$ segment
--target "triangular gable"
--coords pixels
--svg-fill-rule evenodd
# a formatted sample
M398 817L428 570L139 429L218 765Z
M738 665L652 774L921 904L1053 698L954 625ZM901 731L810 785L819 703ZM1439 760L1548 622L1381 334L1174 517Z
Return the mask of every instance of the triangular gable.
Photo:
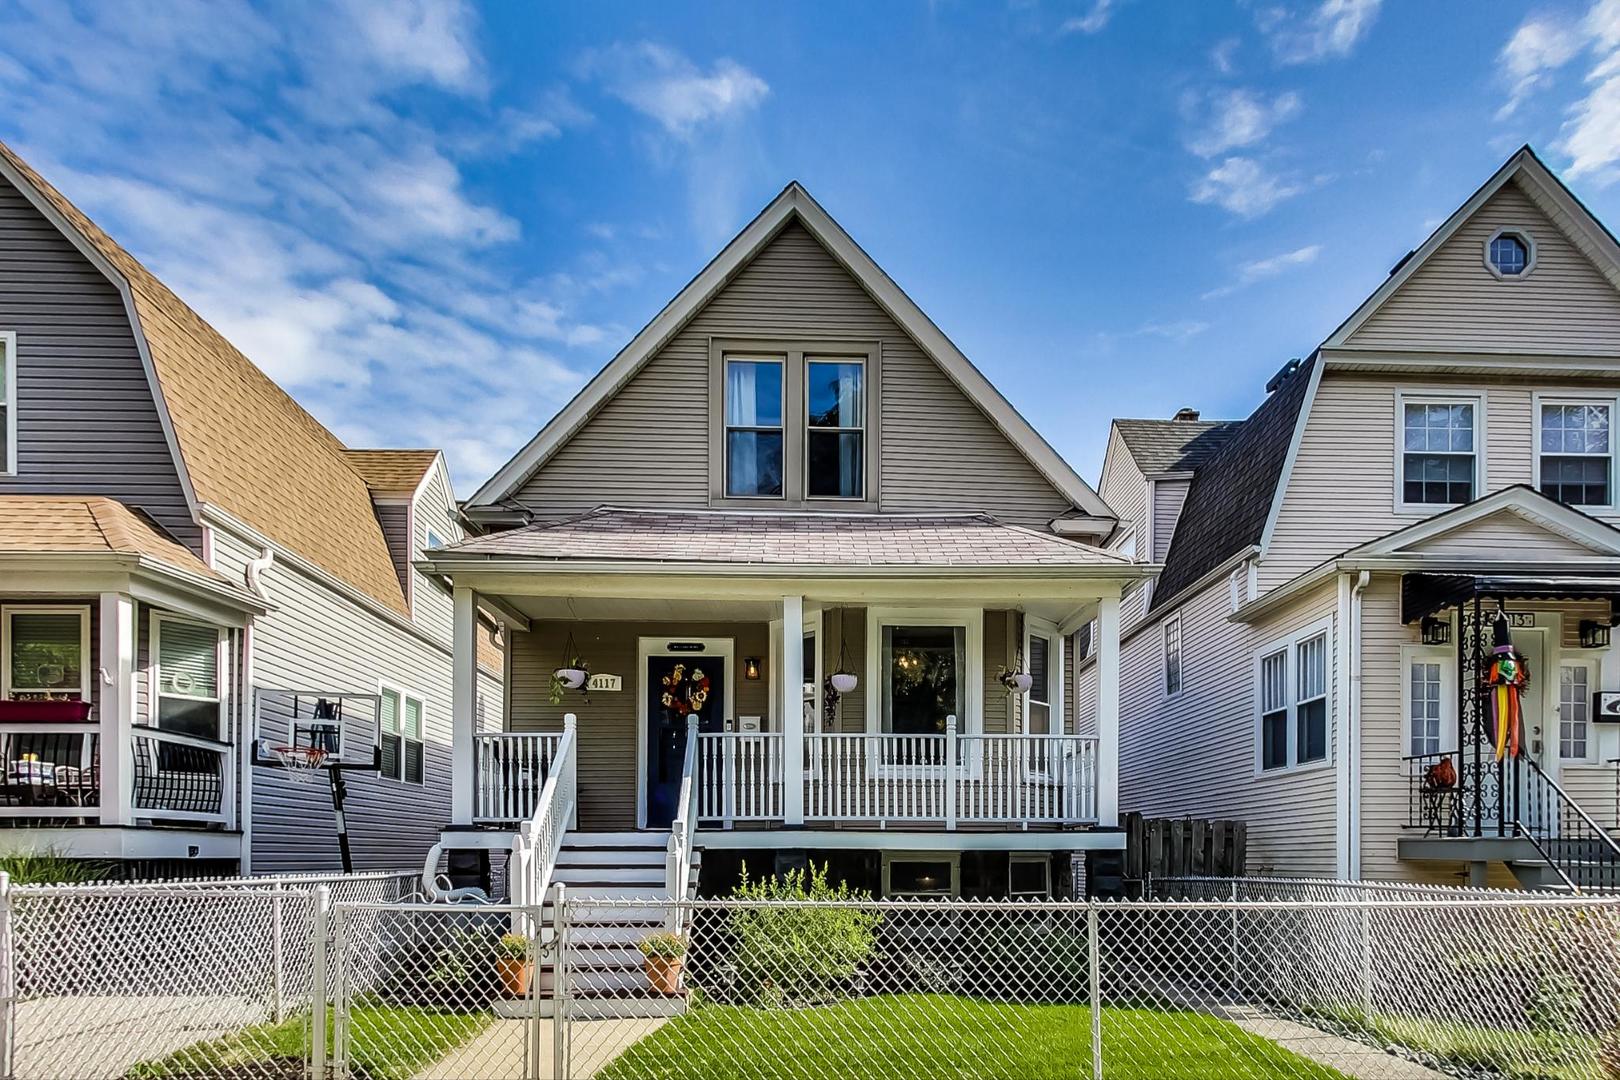
M1523 486L1515 486L1387 535L1347 552L1347 556L1368 555L1464 556L1485 559L1557 559L1620 555L1620 530Z
M1101 499L906 295L796 181L790 184L516 455L468 499L468 507L498 507L562 449L668 343L789 225L801 225L855 280L965 396L1066 500L1089 515L1105 518L1113 516Z
M1452 352L1547 351L1549 312L1568 339L1567 351L1599 355L1620 354L1620 244L1527 146L1518 151L1382 283L1378 289L1323 343L1323 349L1388 348L1437 348ZM1501 229L1524 229L1536 244L1536 267L1521 279L1499 282L1484 266L1484 248L1491 236Z

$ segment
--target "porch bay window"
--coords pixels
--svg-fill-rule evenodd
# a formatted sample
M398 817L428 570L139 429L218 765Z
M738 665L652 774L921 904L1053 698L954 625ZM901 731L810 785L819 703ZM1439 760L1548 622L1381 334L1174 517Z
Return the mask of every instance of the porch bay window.
M154 675L157 696L155 710L156 727L208 739L221 739L223 710L219 664L220 631L214 626L153 614L151 625L152 646L155 658Z
M89 609L85 607L61 606L17 606L4 608L4 630L5 634L3 696L7 698L71 698L86 701L90 696L89 637Z
M881 652L882 731L887 734L918 737L884 742L886 764L939 764L943 762L943 743L931 737L945 735L948 716L964 716L963 682L966 665L965 626L887 625L882 627Z

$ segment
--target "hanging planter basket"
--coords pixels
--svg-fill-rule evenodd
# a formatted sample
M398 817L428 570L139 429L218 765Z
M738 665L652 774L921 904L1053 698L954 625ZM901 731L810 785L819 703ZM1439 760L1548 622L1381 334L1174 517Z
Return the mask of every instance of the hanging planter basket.
M841 695L852 692L858 687L859 681L855 674L843 671L838 671L829 676L828 682L833 691Z
M1028 693L1033 683L1032 675L1027 672L1019 671L1003 671L999 677L1001 682L1011 693L1021 696Z
M584 685L589 676L588 671L582 667L567 667L557 669L553 674L556 679L561 682L565 689L577 689Z
M565 665L554 670L551 676L549 690L550 703L555 706L561 704L567 691L582 690L587 684L591 676L588 663L580 656L571 633L570 632L565 647ZM589 703L588 694L584 700Z

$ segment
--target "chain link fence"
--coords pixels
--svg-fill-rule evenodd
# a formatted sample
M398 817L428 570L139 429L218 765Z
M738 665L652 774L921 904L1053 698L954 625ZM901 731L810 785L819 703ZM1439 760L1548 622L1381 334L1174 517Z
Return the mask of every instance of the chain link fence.
M1620 1072L1620 901L1446 888L1264 879L1158 881L1154 900L1115 903L927 901L636 901L570 896L537 908L431 905L396 899L381 882L332 882L316 888L199 887L12 889L0 910L0 1017L8 1076L407 1080L414 1078L966 1078L1455 1077L1613 1080Z

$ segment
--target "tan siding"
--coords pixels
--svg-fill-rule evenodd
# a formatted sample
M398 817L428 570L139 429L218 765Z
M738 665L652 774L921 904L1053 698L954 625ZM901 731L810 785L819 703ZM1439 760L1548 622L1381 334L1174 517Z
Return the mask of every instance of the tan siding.
M1336 586L1331 582L1255 628L1229 621L1229 599L1224 582L1201 591L1181 606L1184 640L1184 693L1171 700L1162 695L1161 636L1156 625L1148 627L1124 644L1121 659L1120 808L1153 816L1190 816L1246 820L1251 870L1331 876L1336 862L1335 774L1331 767L1268 776L1256 774L1256 724L1254 710L1254 660L1259 647L1336 612ZM1341 690L1336 667L1331 677L1335 705ZM1339 752L1337 731L1330 737L1335 761ZM1330 666L1336 662L1336 651L1329 647Z
M1190 480L1158 480L1153 487L1154 500L1153 513L1153 550L1149 556L1153 562L1162 562L1169 548L1174 529L1190 486Z
M411 558L415 558L428 546L427 534L430 529L447 544L456 542L463 537L463 532L453 513L454 495L442 471L435 467L413 505L414 532L411 541ZM412 615L417 625L448 644L453 636L453 611L451 591L441 579L427 575L412 567Z
M1594 553L1591 548L1570 539L1550 532L1544 527L1509 511L1503 511L1472 523L1466 527L1444 534L1422 544L1414 545L1411 550L1433 555L1501 557L1506 553L1524 550L1526 545L1533 545L1538 557L1591 557Z
M1348 341L1351 345L1442 350L1456 352L1496 350L1587 355L1620 355L1620 295L1513 181L1484 204ZM1505 227L1523 227L1533 236L1537 249L1535 269L1520 280L1501 280L1485 268L1484 244L1495 231Z
M650 507L708 506L708 351L710 338L877 340L881 343L880 496L884 511L983 509L1020 524L1041 526L1068 508L1068 503L802 226L789 225L666 345L517 493L516 499L541 517L557 517L611 502Z
M1119 517L1121 529L1128 531L1135 541L1136 559L1147 559L1147 513L1148 484L1115 427L1111 431L1102 475L1099 482L1099 494ZM1128 634L1146 613L1147 589L1140 583L1128 588L1121 602L1121 634ZM1124 541L1123 534L1112 542L1116 546Z

